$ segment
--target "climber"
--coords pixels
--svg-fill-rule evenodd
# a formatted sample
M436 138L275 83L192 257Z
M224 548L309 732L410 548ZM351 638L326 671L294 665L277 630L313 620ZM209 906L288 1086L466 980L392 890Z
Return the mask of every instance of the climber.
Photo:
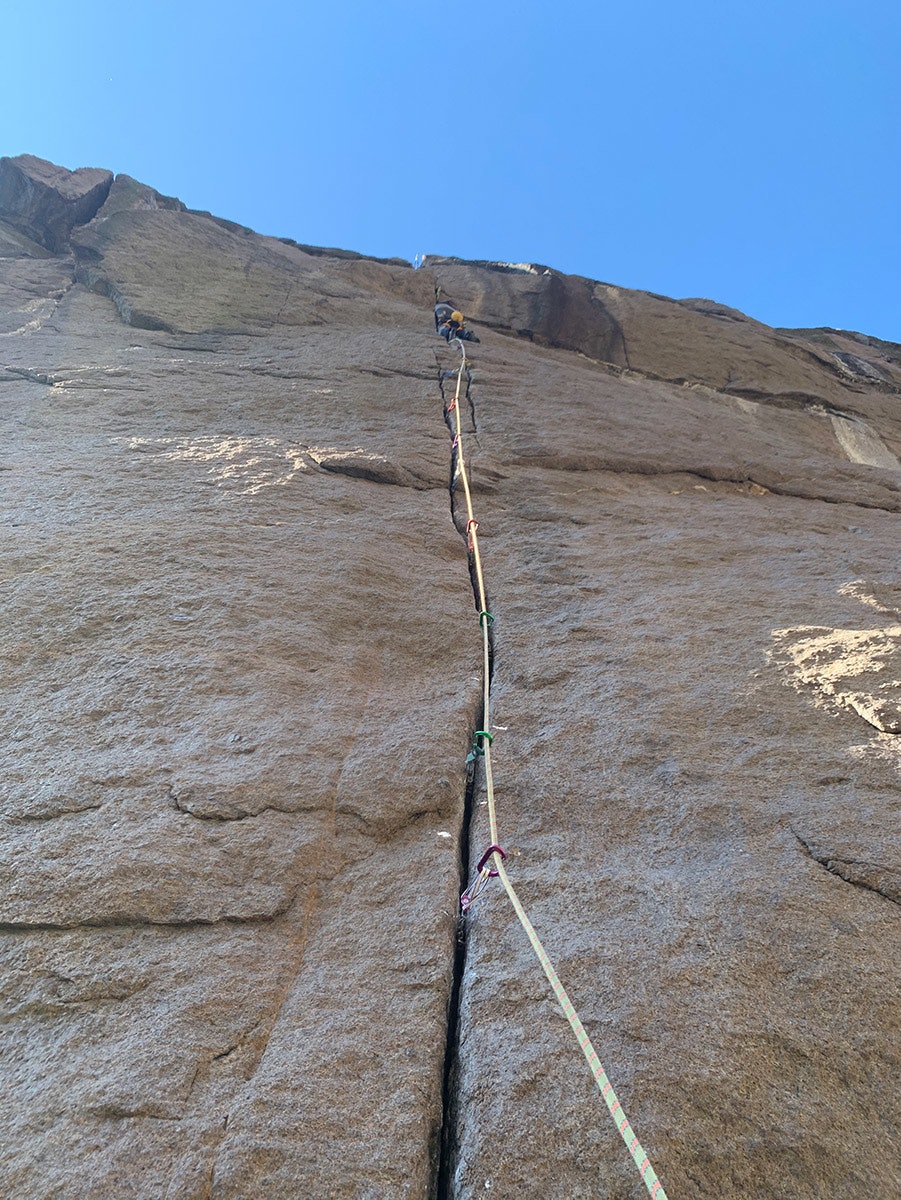
M450 343L454 338L478 343L480 339L471 332L463 328L464 316L449 303L440 302L435 305L435 323L437 333L446 339Z

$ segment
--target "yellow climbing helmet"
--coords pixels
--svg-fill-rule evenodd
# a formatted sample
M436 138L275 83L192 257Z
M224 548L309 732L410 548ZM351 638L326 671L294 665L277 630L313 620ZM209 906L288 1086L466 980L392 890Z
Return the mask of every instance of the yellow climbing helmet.
M464 319L463 314L458 311L454 311L451 315L452 320L457 323L462 323Z

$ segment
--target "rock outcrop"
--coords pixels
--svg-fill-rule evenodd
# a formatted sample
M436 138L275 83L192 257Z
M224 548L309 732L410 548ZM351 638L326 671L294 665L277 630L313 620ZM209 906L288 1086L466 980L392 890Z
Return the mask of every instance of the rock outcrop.
M511 874L672 1200L709 1197L887 1200L898 1192L896 1049L899 740L901 347L836 330L776 331L711 301L669 300L532 267L429 258L423 269L262 237L108 172L72 172L26 157L0 163L0 387L5 497L0 932L5 1057L0 1192L10 1200L227 1200L640 1197L645 1192L502 892L489 888L459 925L460 880L487 844L481 771L465 761L480 714L480 640L440 393L457 355L432 335L431 306L437 284L480 326L464 413L494 627L493 733L500 822Z
M0 210L4 224L51 252L59 252L65 249L74 226L85 224L95 215L107 197L113 180L112 172L100 169L86 168L70 171L32 156L24 155L17 158L0 158ZM9 242L15 247L14 235Z

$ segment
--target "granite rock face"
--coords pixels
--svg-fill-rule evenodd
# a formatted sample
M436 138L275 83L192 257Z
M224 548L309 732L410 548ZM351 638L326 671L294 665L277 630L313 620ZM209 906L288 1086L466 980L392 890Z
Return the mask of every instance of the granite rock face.
M442 406L458 356L434 336L430 308L439 285L480 329L465 397L466 441L494 623L493 742L501 833L513 878L670 1197L890 1198L898 1194L897 997L899 740L901 347L836 330L775 331L711 301L671 301L533 267L428 258L423 269L270 239L184 206L125 176L63 170L25 156L0 168L0 382L4 508L0 954L5 1070L0 1192L11 1200L394 1198L636 1198L646 1193L497 882L458 923L460 879L487 844L482 776L465 762L480 714L479 630Z
M94 216L107 197L113 180L112 172L85 167L71 172L28 154L14 158L0 158L0 212L3 222L51 252L60 252L66 248L71 231L75 226L84 224Z

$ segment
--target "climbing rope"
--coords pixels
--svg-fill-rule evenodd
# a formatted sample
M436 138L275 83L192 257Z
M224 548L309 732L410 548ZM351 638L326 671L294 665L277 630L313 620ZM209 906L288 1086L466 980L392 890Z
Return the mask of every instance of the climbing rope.
M465 915L492 877L499 877L523 928L584 1055L596 1084L650 1195L655 1200L667 1200L666 1193L625 1114L587 1033L576 1011L515 891L504 866L505 854L499 843L492 764L492 735L490 731L490 625L493 621L488 605L469 478L464 453L460 407L462 378L468 367L465 345L455 338L462 357L457 375L454 399L446 407L446 417L454 416L454 483L458 478L464 489L467 519L466 527L467 543L475 575L482 641L483 721L486 728L475 732L468 763L480 758L484 761L490 845L479 861L474 878L461 897L461 907Z

